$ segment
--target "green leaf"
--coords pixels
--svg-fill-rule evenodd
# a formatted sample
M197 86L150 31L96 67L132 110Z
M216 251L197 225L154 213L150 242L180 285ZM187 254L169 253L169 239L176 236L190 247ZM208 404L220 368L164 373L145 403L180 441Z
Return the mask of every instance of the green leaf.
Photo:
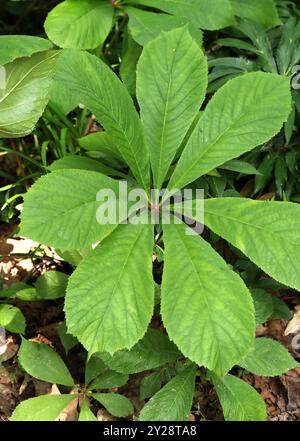
M288 117L291 107L291 99L289 79L275 74L259 72L245 74L227 82L222 88L218 90L209 103L187 144L169 183L169 189L181 188L217 167L267 141L273 136L277 134Z
M51 348L44 344L28 341L23 338L19 354L19 361L24 370L32 376L40 380L72 387L74 382L66 366L60 356Z
M143 400L151 397L159 391L161 387L161 374L160 372L156 372L154 373L149 375L143 378L140 383L140 399Z
M43 38L24 35L0 35L0 45L1 49L0 56L0 65L4 65L15 60L16 59L22 57L28 57L35 53L45 51L51 49L53 46L51 42Z
M132 403L124 396L118 394L110 393L104 394L101 393L97 394L92 394L92 397L105 407L109 413L115 416L120 417L124 417L128 415L133 414L134 411Z
M258 23L267 28L271 28L277 26L281 24L277 11L275 3L273 0L230 0L234 14L239 17L246 18Z
M0 298L16 298L16 296L18 292L28 288L30 288L30 286L23 282L18 282L16 283L12 283L11 285L4 289L0 291Z
M137 96L141 109L141 118L145 129L146 139L149 148L155 188L160 189L173 159L190 126L195 118L204 99L207 85L207 61L202 51L192 39L186 26L166 33L162 33L159 37L151 42L145 47L138 63L137 72Z
M49 38L58 46L65 48L94 49L104 42L112 26L113 8L108 3L100 2L97 0L68 0L59 4L49 13L45 22L45 30Z
M73 57L73 51L63 50L60 55L57 62L55 74L51 84L50 91L50 102L54 104L62 113L66 115L73 110L80 104L77 99L76 95L70 93L69 89L58 79L62 76L66 66L72 61Z
M38 179L25 196L23 209L21 217L21 234L39 242L56 247L63 251L84 248L102 239L115 229L117 224L98 222L96 216L98 208L105 202L96 201L97 193L102 189L111 189L118 200L119 188L118 182L102 174L91 171L70 169L53 172Z
M272 300L273 302L273 306L272 319L276 319L289 320L292 318L292 313L291 311L285 302L278 298L273 296Z
M128 379L128 375L113 371L108 369L107 367L100 357L100 353L94 353L88 360L86 364L85 375L85 384L89 386L89 390L93 390L100 389L120 387L127 383Z
M204 29L214 30L223 28L232 25L234 22L234 17L230 2L227 0L127 0L126 3L150 6L180 17L184 17L188 19L197 27Z
M153 312L154 302L154 284L152 273L153 226L149 225L141 225L128 224L121 225L81 262L70 278L65 303L65 308L68 330L77 337L90 353L106 351L112 353L120 349L131 348L145 333Z
M117 352L113 355L106 353L101 353L101 358L107 366L116 371L129 374L142 372L143 371L153 369L166 364L172 362L181 357L181 354L173 343L169 340L168 336L156 330L150 328L142 340L135 345L131 350L125 350Z
M157 393L149 401L142 410L139 417L139 421L188 421L193 399L195 383L195 366L193 365L188 367L182 372L175 377Z
M71 169L95 171L103 174L107 176L120 176L124 177L125 175L107 166L96 160L87 157L76 155L69 155L54 161L48 168L49 171L53 171Z
M38 278L35 286L38 299L55 299L60 298L65 296L68 280L69 276L61 272L57 271L48 271Z
M232 375L227 375L223 378L219 378L212 374L212 379L222 406L224 416L226 421L265 421L267 417L265 403L263 399L254 388L242 380Z
M132 38L131 34L127 31L124 35L123 39L121 60L120 69L120 76L123 82L126 86L131 96L136 96L136 69L138 61L142 51L142 47Z
M117 372L112 371L110 370L106 370L105 372L100 375L94 380L92 382L89 387L90 390L118 388L126 384L127 383L129 378L128 375Z
M234 171L240 173L248 175L258 175L260 174L258 170L252 165L244 161L240 160L231 160L219 167L220 168L224 170Z
M253 350L247 354L247 356L241 361L238 364L252 373L261 376L276 376L281 375L292 369L300 366L293 358L285 347L276 341L269 338L257 338L255 342L255 346Z
M84 398L81 405L80 413L78 421L97 421L97 419L91 410L89 406L89 402L88 399Z
M268 274L276 280L286 285L300 290L300 275L298 270L300 263L300 233L298 221L300 214L300 206L289 202L257 201L241 198L232 198L220 199L205 200L205 224L215 232L240 250Z
M265 322L269 319L273 312L273 300L272 295L265 291L261 289L251 289L250 292L254 302L255 312L256 324L259 325Z
M163 31L168 31L188 25L188 29L191 35L200 47L202 46L203 38L202 32L190 22L187 18L168 15L166 14L159 14L135 8L125 8L129 16L129 28L134 39L138 43L142 46L144 46L157 37Z
M137 112L134 106L131 98L126 88L108 66L98 58L87 53L73 50L69 50L68 63L64 65L62 69L57 72L56 79L60 84L72 96L72 100L83 104L94 113L97 119L102 125L115 144L121 156L131 169L136 178L146 191L149 189L149 153L146 147L142 126Z
M198 364L206 367L220 375L224 374L245 355L253 347L255 327L253 303L250 294L240 277L229 268L224 261L205 240L198 236L186 234L186 227L182 224L164 225L165 263L162 286L161 314L170 338L175 342L183 354Z
M15 295L10 296L10 298L12 298L24 301L32 301L39 300L38 296L37 295L36 289L32 287L29 287L24 289L16 291Z
M45 395L29 399L22 402L17 407L14 411L10 421L54 421L59 415L77 396L69 394L71 395Z
M20 58L8 64L4 67L6 80L5 88L0 90L0 137L8 138L12 138L24 136L32 132L36 124L49 100L49 91L59 51L48 51L32 55L30 58Z
M62 344L66 352L66 354L75 346L79 343L77 339L71 335L69 334L68 334L66 325L65 321L64 321L59 328L59 337Z
M19 333L24 334L26 325L25 319L20 309L11 305L7 304L0 304L0 326L4 327L7 330L13 333Z
M87 385L94 379L103 373L107 370L107 367L100 357L98 353L96 353L89 356L86 363L85 374L85 385Z
M93 151L102 153L105 155L112 156L121 161L122 159L113 141L113 138L109 136L106 132L96 132L83 137L78 140L80 146L89 151Z

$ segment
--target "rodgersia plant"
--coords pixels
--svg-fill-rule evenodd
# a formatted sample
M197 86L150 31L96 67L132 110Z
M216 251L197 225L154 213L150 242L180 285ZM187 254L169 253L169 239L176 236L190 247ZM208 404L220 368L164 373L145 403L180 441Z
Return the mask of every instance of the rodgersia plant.
M188 358L188 364L153 397L141 413L141 419L187 419L193 393L197 365L209 369L208 377L214 382L227 419L265 419L265 407L259 395L240 379L227 374L233 366L238 365L260 375L277 375L297 365L285 349L270 339L255 339L255 317L252 297L244 282L201 235L187 234L188 224L172 222L154 227L151 223L102 223L95 217L99 208L109 207L106 201L96 200L99 189L111 190L117 201L121 200L118 176L124 178L123 168L107 169L100 162L78 157L67 157L52 166L53 171L39 179L25 196L21 226L21 234L65 252L88 250L69 280L65 302L65 309L68 331L80 341L90 354L99 353L106 364L117 372L126 372L126 363L134 358L150 337L146 333L153 314L155 285L152 274L152 255L155 242L154 229L163 233L165 254L161 294L161 316L169 337L181 351L177 356ZM75 50L65 50L69 62L61 67L55 78L73 98L92 111L105 131L92 136L98 151L129 167L128 181L131 188L142 187L149 196L152 187L158 190L166 187L171 194L180 189L196 186L197 179L228 161L264 143L277 134L288 117L291 109L290 85L288 79L277 74L258 72L245 74L230 81L217 92L206 106L203 113L198 113L204 101L207 84L207 62L202 50L190 35L186 26L162 34L145 46L137 67L137 98L140 109L139 115L125 87L111 70L95 56ZM272 277L285 285L300 289L299 263L299 206L291 203L254 201L242 198L218 198L204 200L204 222L206 226L232 244ZM183 214L188 218L201 222L203 217L195 215L196 199ZM162 209L162 200L144 202L144 211ZM175 202L171 207L177 220L183 207ZM170 395L175 405L169 407Z

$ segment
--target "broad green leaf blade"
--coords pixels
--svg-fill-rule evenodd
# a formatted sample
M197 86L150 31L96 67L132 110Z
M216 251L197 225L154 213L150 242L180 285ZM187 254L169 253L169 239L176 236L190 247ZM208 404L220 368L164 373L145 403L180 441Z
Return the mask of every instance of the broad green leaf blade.
M15 283L12 283L11 285L4 289L0 291L0 298L16 298L18 292L28 288L30 288L30 286L23 282L19 282Z
M94 380L92 382L90 386L89 387L90 390L105 389L117 388L122 386L126 384L127 383L129 378L127 374L123 374L118 372L115 372L110 370L106 370L106 371Z
M51 42L43 38L24 35L0 35L0 65L4 65L15 60L17 58L24 57L28 57L35 53L45 51L51 49L53 46Z
M277 319L290 320L292 317L292 313L288 306L285 302L278 298L273 296L272 300L273 302L273 306L272 319Z
M14 306L7 304L0 304L0 326L13 333L19 333L24 334L26 325L25 318L23 314L20 309Z
M219 167L220 168L224 170L234 171L243 174L258 175L260 174L258 170L252 165L246 162L247 161L237 160L231 160Z
M129 399L124 396L118 394L110 393L100 393L98 394L92 394L92 397L105 407L109 413L115 416L120 417L124 417L133 414L134 410L133 406Z
M89 406L89 402L88 399L84 398L81 405L80 413L78 421L97 421L97 419L91 410Z
M98 353L96 353L87 358L85 370L85 385L87 385L94 379L103 373L107 370L107 367L100 357Z
M68 155L55 161L47 168L49 171L53 171L71 169L95 171L103 174L107 176L115 177L120 176L124 177L125 175L107 166L96 160L87 157L76 155Z
M255 340L255 346L253 350L247 354L247 356L241 361L238 364L252 373L261 376L276 376L281 375L292 369L300 366L293 358L285 347L278 342L269 338L262 337Z
M108 136L106 132L96 132L83 137L78 140L80 146L89 151L93 151L101 153L105 155L112 156L119 161L123 160L119 153L113 141L112 137Z
M135 8L127 8L126 11L129 16L129 28L134 39L138 43L142 46L144 46L157 37L163 31L168 31L188 25L188 29L191 35L200 47L202 46L203 38L202 32L193 25L187 18L168 15L169 14L159 14Z
M38 278L35 286L38 298L43 299L55 299L59 298L64 297L66 290L69 276L61 272L57 271L48 271Z
M77 398L77 395L44 395L26 400L22 402L17 407L14 411L10 421L54 421L64 409L69 404L75 399Z
M240 17L249 19L260 24L266 28L271 28L282 24L279 18L274 0L230 0L232 7L234 15Z
M158 392L161 388L161 372L155 372L143 378L140 383L140 399L143 400L151 397Z
M83 170L62 170L51 173L40 178L31 188L24 198L24 204L21 219L21 234L34 240L53 246L62 250L73 250L87 247L103 238L116 228L117 224L98 223L96 216L98 208L103 204L97 200L97 193L102 189L110 189L118 201L119 189L118 182L100 173Z
M97 0L68 0L59 4L49 13L45 22L45 30L50 40L60 47L65 48L94 49L104 42L112 26L113 10L112 6L108 3Z
M256 324L259 325L267 321L271 316L273 312L273 299L272 295L265 291L261 289L251 289L250 291L254 304L255 312Z
M217 393L221 403L224 415L226 421L265 421L267 417L265 402L255 389L241 379L231 375L227 375L223 378L219 378L215 375L212 375L212 379L217 391Z
M30 133L34 128L43 111L49 100L49 91L56 64L57 58L59 51L47 51L35 54L28 58L20 58L8 64L4 67L6 81L4 90L0 88L0 138L14 138L24 136Z
M137 63L142 52L142 48L132 37L129 31L124 33L122 47L121 62L119 71L120 77L127 88L131 96L136 96L136 71Z
M60 77L61 73L63 74L66 65L68 65L71 61L73 57L73 51L63 50L57 62L55 74L50 88L50 103L53 103L62 113L66 115L73 110L80 104L77 99L76 95L72 94L58 78Z
M125 348L129 349L140 339L144 336L153 312L154 302L154 284L152 273L153 226L149 225L138 225L129 224L121 225L81 262L69 280L65 304L68 331L76 336L89 352L113 352Z
M86 363L84 377L85 385L87 386L93 380L100 375L104 373L107 369L107 367L104 362L100 357L98 353L96 353L90 356L91 357L88 356Z
M165 259L162 287L161 309L162 317L170 338L175 342L183 354L199 365L203 365L219 375L223 375L247 353L252 348L254 341L255 324L253 303L250 294L240 277L229 268L221 257L213 249L208 243L199 236L186 234L186 228L183 224L173 225L164 225Z
M186 26L166 33L162 33L159 37L148 44L144 49L137 66L137 96L141 109L141 118L145 129L146 139L150 153L151 164L153 172L154 188L160 189L173 159L190 126L195 118L204 99L207 85L207 61L202 51L192 39Z
M74 381L71 376L66 366L61 358L53 349L42 343L32 342L23 339L19 353L19 361L24 370L32 376L38 379L71 387L74 385Z
M195 383L195 366L193 365L188 367L174 378L158 392L154 395L141 411L139 418L140 421L188 421L193 399Z
M175 345L169 340L167 336L159 331L153 329L149 329L143 339L134 346L130 351L124 350L117 352L113 355L106 353L101 354L101 357L107 366L116 371L129 374L141 372L146 370L153 369L174 361L182 356L181 354Z
M126 3L150 6L180 17L184 17L188 19L197 27L204 29L214 30L223 28L232 25L234 22L234 17L230 2L227 0L127 0Z
M239 249L257 265L273 278L286 285L300 290L300 275L299 271L300 259L300 231L299 227L300 205L287 202L258 201L242 198L217 198L205 201L205 224L216 233Z
M149 190L149 153L146 147L143 130L139 117L132 100L126 88L108 66L98 58L89 54L74 50L69 50L68 61L58 72L55 78L60 84L62 88L69 91L69 94L73 96L72 101L76 98L77 102L83 104L94 113L99 122L103 125L107 133L113 140L121 156L131 169L136 178L145 190Z
M260 72L255 72L242 75L229 81L213 96L185 148L169 184L170 189L182 188L213 169L267 141L272 137L277 134L288 117L291 109L291 99L289 79L275 74Z
M60 325L58 333L60 340L65 350L65 351L67 355L69 351L79 343L77 339L68 333L65 321Z

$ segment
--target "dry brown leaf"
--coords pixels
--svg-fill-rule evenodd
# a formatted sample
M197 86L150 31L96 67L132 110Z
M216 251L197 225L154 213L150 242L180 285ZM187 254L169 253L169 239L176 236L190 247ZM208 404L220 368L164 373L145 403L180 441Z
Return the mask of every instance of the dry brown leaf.
M300 305L299 305L295 307L295 311L294 315L292 319L288 324L285 330L284 335L286 336L290 334L295 334L300 331Z

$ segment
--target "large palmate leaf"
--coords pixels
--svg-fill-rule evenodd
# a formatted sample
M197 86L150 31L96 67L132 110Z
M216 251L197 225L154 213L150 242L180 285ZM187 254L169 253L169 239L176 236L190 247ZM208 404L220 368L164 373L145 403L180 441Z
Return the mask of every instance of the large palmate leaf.
M126 3L150 6L180 17L184 17L188 19L197 27L211 30L220 29L232 25L234 22L233 12L229 0L126 0Z
M205 201L205 224L215 232L238 248L269 275L286 285L300 290L300 276L299 272L300 260L300 231L299 227L300 211L300 205L287 202L277 202L257 201L241 198L218 198Z
M170 165L178 149L197 113L204 99L207 85L207 61L202 51L192 39L186 26L162 34L145 47L138 63L137 72L137 95L141 110L141 118L145 129L146 139L149 148L155 188L160 189Z
M11 418L11 421L54 421L64 409L69 404L75 399L76 399L78 395L66 394L64 395L44 395L26 400L21 403L15 410Z
M220 400L224 415L226 421L265 421L267 416L266 411L266 406L263 399L254 388L239 378L231 375L227 375L223 378L219 378L212 374L212 379L217 391L218 396Z
M127 8L126 11L129 16L129 28L132 36L136 42L143 46L145 45L155 38L163 31L168 31L188 25L188 30L199 46L201 46L203 37L201 30L197 29L187 18L174 16L166 14L159 14L135 8Z
M270 28L281 24L276 8L274 0L230 0L234 14L239 17L246 18L259 23L267 28Z
M131 348L145 333L153 312L154 302L154 284L152 276L152 268L153 228L149 225L138 225L129 224L121 225L78 265L76 270L70 278L66 298L65 307L68 331L77 337L90 353L99 351L112 353L120 349Z
M23 339L19 353L19 360L21 365L25 371L34 377L44 381L46 381L72 387L74 385L74 381L66 366L61 358L53 349L46 345L41 343L33 342Z
M174 344L169 340L167 336L159 331L153 329L149 329L142 340L137 343L131 350L125 350L119 351L112 355L105 353L101 354L101 358L107 366L116 371L124 373L136 373L151 369L153 369L174 361L182 356L182 355Z
M273 136L278 133L283 124L287 120L291 107L291 100L289 79L275 74L259 72L246 74L229 81L216 93L207 106L185 149L171 178L169 185L169 189L181 188L213 169L267 141Z
M100 45L106 38L112 26L113 8L108 2L102 2L98 0L68 0L59 4L49 13L45 22L45 29L48 36L56 45L65 48L93 49Z
M257 375L262 376L274 376L281 375L294 368L299 367L299 363L297 363L289 353L287 349L278 342L269 338L257 338L255 342L255 347L243 360L239 362L240 366Z
M62 170L51 173L40 178L31 188L25 197L21 220L21 230L23 235L43 243L51 245L63 250L73 250L89 246L102 239L116 227L117 223L99 223L96 217L97 209L101 206L101 202L96 200L97 194L101 189L110 189L118 200L119 188L118 182L106 176L96 172L83 170Z
M60 68L55 78L59 82L61 87L67 89L72 97L72 102L76 101L85 105L94 113L105 129L108 135L112 137L115 144L120 154L124 160L130 167L136 178L143 187L148 190L149 184L149 155L145 142L142 126L130 96L126 88L112 71L100 59L87 53L80 52L75 50L69 50L68 63Z
M195 384L195 365L193 365L188 367L174 378L150 399L141 412L139 419L141 421L188 421L191 408Z
M224 261L212 248L208 243L199 236L187 235L185 225L164 225L165 263L162 286L161 310L163 320L170 338L175 342L184 355L222 376L251 349L254 343L254 336L255 326L253 302L247 288L237 274L230 270Z
M0 137L8 138L25 136L33 130L35 125L42 114L49 99L49 90L54 72L59 51L47 51L35 54L28 58L21 58L13 61L5 66L5 76L6 80L4 89L0 89Z
M51 42L43 38L24 35L0 35L0 65L4 65L11 62L17 58L30 56L35 53L45 51L51 49L53 46Z

